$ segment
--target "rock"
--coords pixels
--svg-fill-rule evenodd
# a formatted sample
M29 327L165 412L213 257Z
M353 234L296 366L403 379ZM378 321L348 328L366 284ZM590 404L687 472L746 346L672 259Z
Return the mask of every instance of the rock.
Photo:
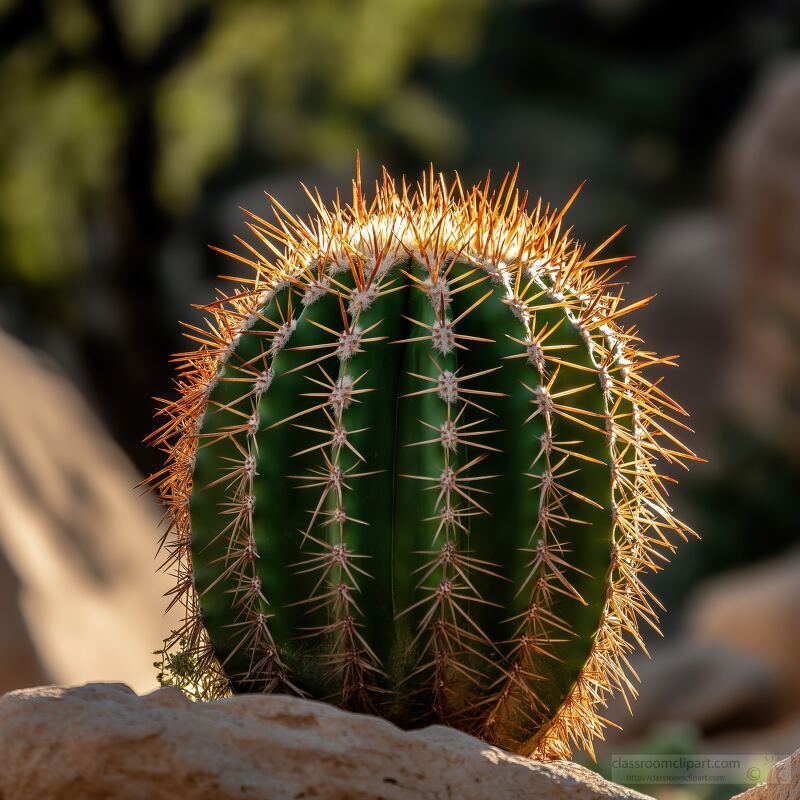
M29 684L37 684L47 680L39 660L25 620L19 606L20 587L18 579L0 548L0 691L6 690Z
M722 201L716 209L687 209L659 221L639 246L639 257L625 278L631 281L628 296L659 295L640 321L644 338L657 352L681 354L681 369L667 377L665 388L692 412L692 425L699 433L691 442L705 457L713 457L709 441L721 407L786 452L796 452L800 441L797 389L800 372L800 280L800 237L797 233L800 216L800 57L774 64L765 74L737 120L720 156Z
M569 762L538 762L509 754L458 731L438 726L405 733L383 719L349 713L325 704L284 696L242 696L194 705L175 688L165 688L140 698L122 684L92 684L76 688L47 687L10 693L0 699L0 796L3 800L131 798L199 800L308 798L335 799L457 798L468 800L528 797L573 800L645 797L633 791L608 782L593 772Z
M780 761L771 769L765 783L756 786L736 796L731 800L800 800L800 749L787 758Z
M758 752L766 746L771 752L790 753L800 741L800 674L797 664L800 642L800 549L753 566L706 580L687 600L682 627L652 649L653 660L637 655L632 665L641 679L638 698L634 701L632 717L619 697L612 699L606 716L624 730L608 732L608 745L641 737L664 723L687 723L719 752Z
M781 710L785 713L800 711L800 670L797 665L800 643L800 549L776 558L768 560L750 568L722 575L703 584L688 601L686 612L686 626L688 634L713 646L723 646L760 661L774 672L779 681Z
M653 660L637 658L632 665L641 678L640 696L633 704L632 717L616 697L605 715L624 729L620 731L611 730L599 750L600 762L621 751L645 753L654 736L665 733L673 723L685 723L689 736L698 736L695 752L718 754L789 754L800 744L800 675L796 666L800 648L800 550L746 569L707 580L688 600L683 627L653 651ZM794 779L800 783L800 764ZM763 800L754 794L746 800Z
M731 727L754 726L772 722L778 714L781 700L780 683L776 672L754 655L711 642L699 641L683 635L675 635L659 647L653 649L651 660L641 656L635 660L634 669L640 677L639 696L632 704L633 714L629 714L621 697L615 696L611 701L606 716L623 730L608 730L607 744L612 747L619 741L626 741L647 735L650 730L666 723L686 723L703 736L712 736Z
M641 243L635 264L623 276L630 281L629 297L657 296L637 321L649 347L662 354L680 353L679 369L666 371L665 382L669 393L691 412L691 426L697 433L688 438L688 444L709 459L720 407L725 401L725 381L731 341L731 322L734 312L740 265L732 251L730 219L720 211L693 209L662 218L648 232Z
M108 679L125 680L141 692L155 686L152 654L177 619L164 619L162 594L172 585L168 577L156 574L155 547L159 514L154 501L134 488L140 479L116 445L111 441L71 383L5 334L0 333L0 481L3 491L0 506L0 692L48 681L71 683Z
M756 728L724 731L706 740L703 744L704 752L719 753L775 754L782 757L793 752L800 742L800 712L790 716L782 718L770 725Z
M797 234L800 215L800 59L794 58L779 63L766 72L755 94L745 108L727 146L724 167L729 207L734 224L733 248L741 262L742 280L737 287L735 358L729 392L740 414L756 429L789 451L800 443L800 417L797 413L797 377L800 372L800 361L797 330L800 323L800 282L796 281L800 265L800 238Z

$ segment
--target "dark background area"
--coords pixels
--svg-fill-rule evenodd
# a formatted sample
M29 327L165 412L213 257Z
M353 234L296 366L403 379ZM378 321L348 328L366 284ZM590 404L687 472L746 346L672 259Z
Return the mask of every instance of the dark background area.
M674 504L704 538L685 547L671 569L653 582L672 610L663 622L681 642L694 612L683 608L708 578L768 560L797 565L800 464L800 6L789 0L675 3L664 0L525 1L441 0L317 0L313 2L162 0L0 0L0 324L7 333L44 355L80 392L142 476L158 468L161 454L141 444L153 425L153 399L171 395L170 354L183 348L178 319L192 320L191 304L211 300L216 275L234 268L206 245L231 246L232 234L244 232L239 205L261 214L267 190L296 212L308 212L298 181L318 185L325 197L349 182L357 149L370 176L384 163L393 173L415 175L431 161L442 171L459 170L466 183L519 166L523 188L559 206L584 178L589 181L569 217L581 239L597 243L625 223L613 251L638 256L628 272L630 300L655 292L660 296L637 316L646 339L659 353L681 353L683 367L668 376L667 388L692 411L697 434L689 443L709 460L675 489ZM735 704L724 730L760 726ZM694 718L688 721L700 738L716 731ZM786 589L797 608L798 578Z

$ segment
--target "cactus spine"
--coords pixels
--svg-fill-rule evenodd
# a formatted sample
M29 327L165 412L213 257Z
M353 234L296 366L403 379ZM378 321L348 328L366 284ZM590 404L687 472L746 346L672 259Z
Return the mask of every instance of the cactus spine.
M644 302L624 306L614 279L624 259L601 257L605 244L588 253L562 225L564 212L527 206L511 174L493 191L487 183L469 190L430 171L413 190L385 175L368 203L357 176L350 204L324 205L318 193L309 195L317 213L307 221L293 216L275 201L272 222L249 214L252 243L239 239L245 254L227 253L252 271L206 308L206 327L187 326L197 349L178 355L178 399L162 406L163 424L153 437L168 452L165 470L154 477L172 522L164 540L177 581L172 600L186 607L186 627L176 635L196 661L204 698L237 691L296 692L387 717L406 727L439 720L521 753L565 758L575 745L589 750L603 729L599 711L611 690L636 695L626 668L642 622L656 626L658 602L641 582L642 572L658 569L687 528L672 516L656 461L682 464L695 457L671 432L685 413L643 371L674 360L638 350L639 337L620 320Z

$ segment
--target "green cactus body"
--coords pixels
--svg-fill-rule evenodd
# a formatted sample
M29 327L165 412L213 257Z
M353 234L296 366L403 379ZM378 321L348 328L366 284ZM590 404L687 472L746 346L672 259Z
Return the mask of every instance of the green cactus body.
M186 636L207 670L215 670L225 691L293 691L387 717L406 727L442 721L519 752L564 756L572 743L588 747L601 728L597 709L610 689L631 690L623 669L641 618L654 622L653 600L638 577L653 567L656 546L671 547L664 531L684 532L660 495L654 455L680 462L692 456L664 427L680 409L639 371L658 360L632 350L633 334L614 322L626 311L595 269L601 262L560 232L560 216L527 212L508 180L494 196L478 188L456 200L432 177L413 197L396 195L388 178L369 209L356 182L353 206L323 209L314 227L281 213L280 227L255 218L250 228L262 242L284 247L274 265L250 247L256 279L213 309L209 331L183 373L182 400L168 408L171 469L160 485L175 515L178 590L188 606Z

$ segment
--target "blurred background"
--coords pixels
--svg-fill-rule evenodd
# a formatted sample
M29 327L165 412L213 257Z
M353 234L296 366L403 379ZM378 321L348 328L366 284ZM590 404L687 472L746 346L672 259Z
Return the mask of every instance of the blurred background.
M614 704L608 715L625 726L600 751L598 767L606 770L609 754L626 751L788 753L800 746L800 24L800 6L792 0L559 0L171 0L0 0L0 691L38 683L117 679L143 691L155 685L152 654L175 621L161 613L169 579L154 574L158 508L133 487L159 464L160 454L140 443L152 427L153 398L170 395L169 355L182 347L177 319L192 319L191 303L211 300L216 274L233 266L207 249L243 231L239 205L261 212L266 189L298 213L307 211L298 181L318 185L325 196L350 182L357 148L369 176L383 163L394 173L415 174L431 161L446 172L456 167L467 181L520 166L523 187L559 206L583 179L589 180L570 216L580 238L598 243L621 224L628 226L613 248L638 256L627 272L629 299L659 293L650 308L636 315L648 344L663 354L680 353L682 366L667 376L667 388L692 412L697 434L689 443L710 462L694 470L673 493L674 506L704 538L683 547L672 568L651 582L669 607L662 640L652 636L653 661L635 660L644 685L633 717ZM647 787L647 793L729 797L732 789Z

